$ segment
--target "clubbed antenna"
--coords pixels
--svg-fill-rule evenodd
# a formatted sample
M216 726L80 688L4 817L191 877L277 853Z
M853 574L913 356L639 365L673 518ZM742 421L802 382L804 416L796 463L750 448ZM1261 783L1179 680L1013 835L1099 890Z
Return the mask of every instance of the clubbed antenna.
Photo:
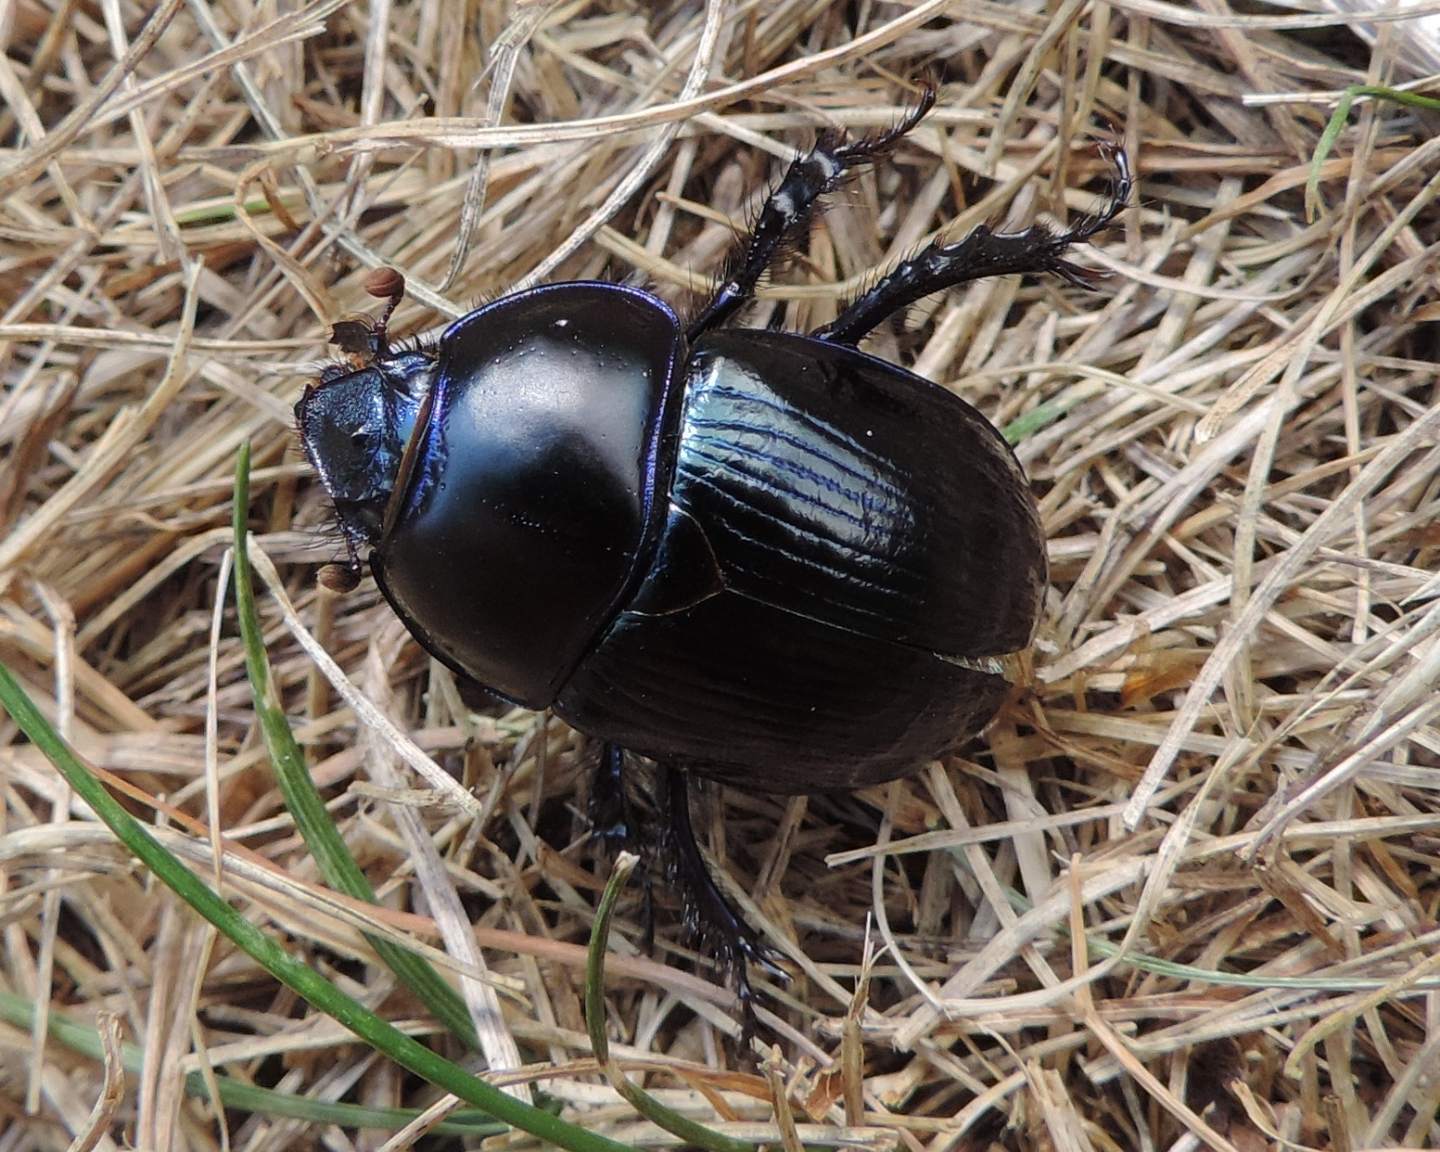
M363 287L370 296L384 300L385 304L378 319L374 320L365 317L351 318L337 322L332 329L331 342L346 352L360 357L368 363L385 357L389 354L388 322L404 296L406 284L403 274L393 267L383 266L367 274Z
M366 277L363 287L370 296L387 301L373 330L378 356L384 356L388 350L387 329L389 319L403 298L406 286L405 278L399 270L388 266L382 266L371 271Z

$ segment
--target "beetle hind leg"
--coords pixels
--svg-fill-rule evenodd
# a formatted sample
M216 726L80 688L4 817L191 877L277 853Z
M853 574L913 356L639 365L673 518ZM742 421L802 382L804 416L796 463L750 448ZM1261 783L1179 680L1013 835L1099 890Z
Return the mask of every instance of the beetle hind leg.
M786 242L803 225L817 200L843 183L848 173L880 157L919 123L935 104L935 90L926 86L917 104L895 127L883 133L847 142L834 133L824 133L810 151L796 158L765 202L747 241L728 264L720 287L687 329L687 338L692 341L704 332L726 321L752 298L758 282L782 250Z
M748 1051L757 1025L755 1005L757 994L750 980L751 963L780 979L787 978L771 952L719 888L699 848L690 815L687 777L677 767L660 766L658 828L644 819L630 799L624 780L626 752L617 743L603 743L590 790L589 815L596 838L612 851L622 848L635 852L643 862L644 889L642 910L646 951L653 945L653 877L657 866L679 891L685 930L709 950L732 979L741 1010L740 1051Z
M811 332L812 337L832 343L852 346L887 317L928 295L970 281L1005 274L1052 274L1080 287L1093 288L1100 275L1065 258L1065 253L1074 244L1085 242L1109 226L1128 202L1134 183L1126 152L1115 144L1101 144L1101 153L1114 165L1106 204L1061 233L1040 223L1015 233L997 233L982 225L961 240L948 245L937 242L895 267L868 291L856 299L830 324Z
M686 929L712 949L721 965L730 971L741 1010L740 1052L748 1052L757 1024L755 1009L756 993L750 981L751 963L780 979L786 978L774 955L721 891L699 849L691 820L686 776L677 768L667 765L662 768L662 785L668 864L681 893Z

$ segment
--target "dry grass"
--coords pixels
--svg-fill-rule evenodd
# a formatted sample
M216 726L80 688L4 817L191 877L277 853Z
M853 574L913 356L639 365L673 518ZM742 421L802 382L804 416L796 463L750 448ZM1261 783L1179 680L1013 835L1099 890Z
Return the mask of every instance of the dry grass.
M641 276L677 304L703 288L776 163L826 122L861 131L893 123L923 71L939 68L943 105L884 168L852 185L756 311L804 327L936 230L1091 207L1102 185L1089 129L1114 123L1141 174L1138 203L1092 258L1114 274L1092 295L1051 283L988 281L928 302L872 346L961 393L1001 424L1032 420L1019 451L1042 497L1053 579L1027 692L968 753L862 795L793 802L728 793L709 804L717 856L797 962L770 1000L783 1056L768 1079L723 1073L732 1003L718 976L693 976L667 916L652 960L617 937L609 1004L624 1059L685 1068L646 1081L698 1117L778 1138L771 1094L786 1095L794 1118L874 1146L943 1149L1373 1148L1440 1144L1438 881L1440 400L1436 371L1436 115L1361 104L1323 171L1324 214L1305 221L1306 166L1339 88L1440 72L1422 24L1348 27L1323 4L1021 3L721 2L709 28L702 3L316 3L276 21L271 5L166 2L144 31L138 4L26 0L13 6L3 66L3 444L0 651L82 751L208 875L210 832L223 830L231 902L397 1021L412 1013L318 881L280 803L257 733L232 624L211 641L236 446L255 442L253 524L303 622L374 701L479 799L469 810L415 803L419 776L399 773L263 596L270 648L285 698L346 836L384 894L383 927L438 946L453 884L492 972L508 978L503 1029L534 1079L593 1130L654 1141L585 1061L580 964L600 879L585 842L582 745L562 724L523 712L472 716L366 585L343 599L316 590L313 566L336 556L322 497L297 452L288 412L337 317L372 306L359 287L370 265L400 266L415 289L396 327L430 331L478 299L539 277ZM145 877L6 723L0 846L3 989L81 1022L113 1012L145 1062L95 1123L103 1066L0 1024L0 1151L62 1148L79 1132L153 1149L219 1147L221 1123L177 1078L200 1066L316 1098L424 1106L434 1098L303 1008ZM274 1150L321 1139L316 1126L229 1111L231 1147ZM415 814L444 867L417 867L396 815ZM870 918L875 943L863 1012L852 1008Z

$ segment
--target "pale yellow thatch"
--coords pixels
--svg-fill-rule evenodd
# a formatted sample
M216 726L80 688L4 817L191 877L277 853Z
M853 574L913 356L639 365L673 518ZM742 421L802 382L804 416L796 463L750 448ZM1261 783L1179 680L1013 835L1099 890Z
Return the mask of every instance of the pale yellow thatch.
M232 902L399 1021L409 1014L293 836L260 745L232 625L210 641L237 445L255 443L253 525L303 623L374 704L471 792L459 806L407 768L378 775L385 752L264 593L270 648L285 699L347 838L390 905L383 928L440 947L441 885L458 891L489 970L505 980L504 1021L488 1038L592 1130L653 1142L588 1063L580 1009L584 944L603 871L585 845L583 745L562 724L522 712L471 714L367 585L342 599L316 589L313 567L338 555L323 496L296 450L289 411L338 317L374 306L359 287L372 266L398 265L413 286L395 328L428 333L484 297L542 277L639 277L677 305L701 293L780 162L827 124L859 133L893 124L927 75L941 83L941 105L883 167L849 186L762 295L756 323L823 324L847 295L938 232L1087 211L1104 191L1095 136L1118 135L1140 175L1134 208L1085 260L1111 274L1089 295L1054 283L987 281L924 303L870 346L957 391L1004 427L1017 427L1048 530L1053 580L1025 691L966 753L865 794L790 802L726 792L708 805L715 852L767 932L790 943L795 979L768 992L780 1059L770 1080L719 1073L733 1003L721 977L690 965L664 912L657 953L613 964L610 1023L645 1069L685 1061L684 1077L648 1076L663 1098L713 1124L781 1139L769 1096L783 1089L795 1119L869 1146L941 1149L1373 1148L1440 1144L1439 964L1440 383L1437 379L1440 113L1360 101L1321 170L1321 214L1305 217L1306 169L1341 90L1358 83L1421 87L1439 71L1440 4L1322 3L809 0L546 3L21 2L7 7L0 162L0 440L0 653L94 765L127 784L135 811L179 830L167 840L207 877L212 824L246 850L225 862ZM434 1098L307 1013L133 867L7 722L0 760L0 990L83 1022L112 1011L145 1057L113 1111L90 1123L102 1066L0 1023L0 1150L61 1148L85 1132L153 1149L220 1147L217 1119L179 1088L179 1072L203 1065L310 1096L422 1107ZM296 1122L230 1113L231 1147L279 1149L321 1138ZM397 828L400 807L416 813L446 868L419 869ZM864 1011L851 1000L870 956Z

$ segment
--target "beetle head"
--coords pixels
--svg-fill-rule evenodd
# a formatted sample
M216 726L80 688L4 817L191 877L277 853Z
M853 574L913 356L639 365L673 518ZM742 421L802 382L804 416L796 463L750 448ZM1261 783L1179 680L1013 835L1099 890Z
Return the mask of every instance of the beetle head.
M331 497L350 552L351 567L358 572L362 549L374 547L381 538L387 506L398 485L406 449L435 372L435 359L423 350L383 354L357 370L338 363L327 368L316 383L307 386L295 409L299 434L308 458Z

